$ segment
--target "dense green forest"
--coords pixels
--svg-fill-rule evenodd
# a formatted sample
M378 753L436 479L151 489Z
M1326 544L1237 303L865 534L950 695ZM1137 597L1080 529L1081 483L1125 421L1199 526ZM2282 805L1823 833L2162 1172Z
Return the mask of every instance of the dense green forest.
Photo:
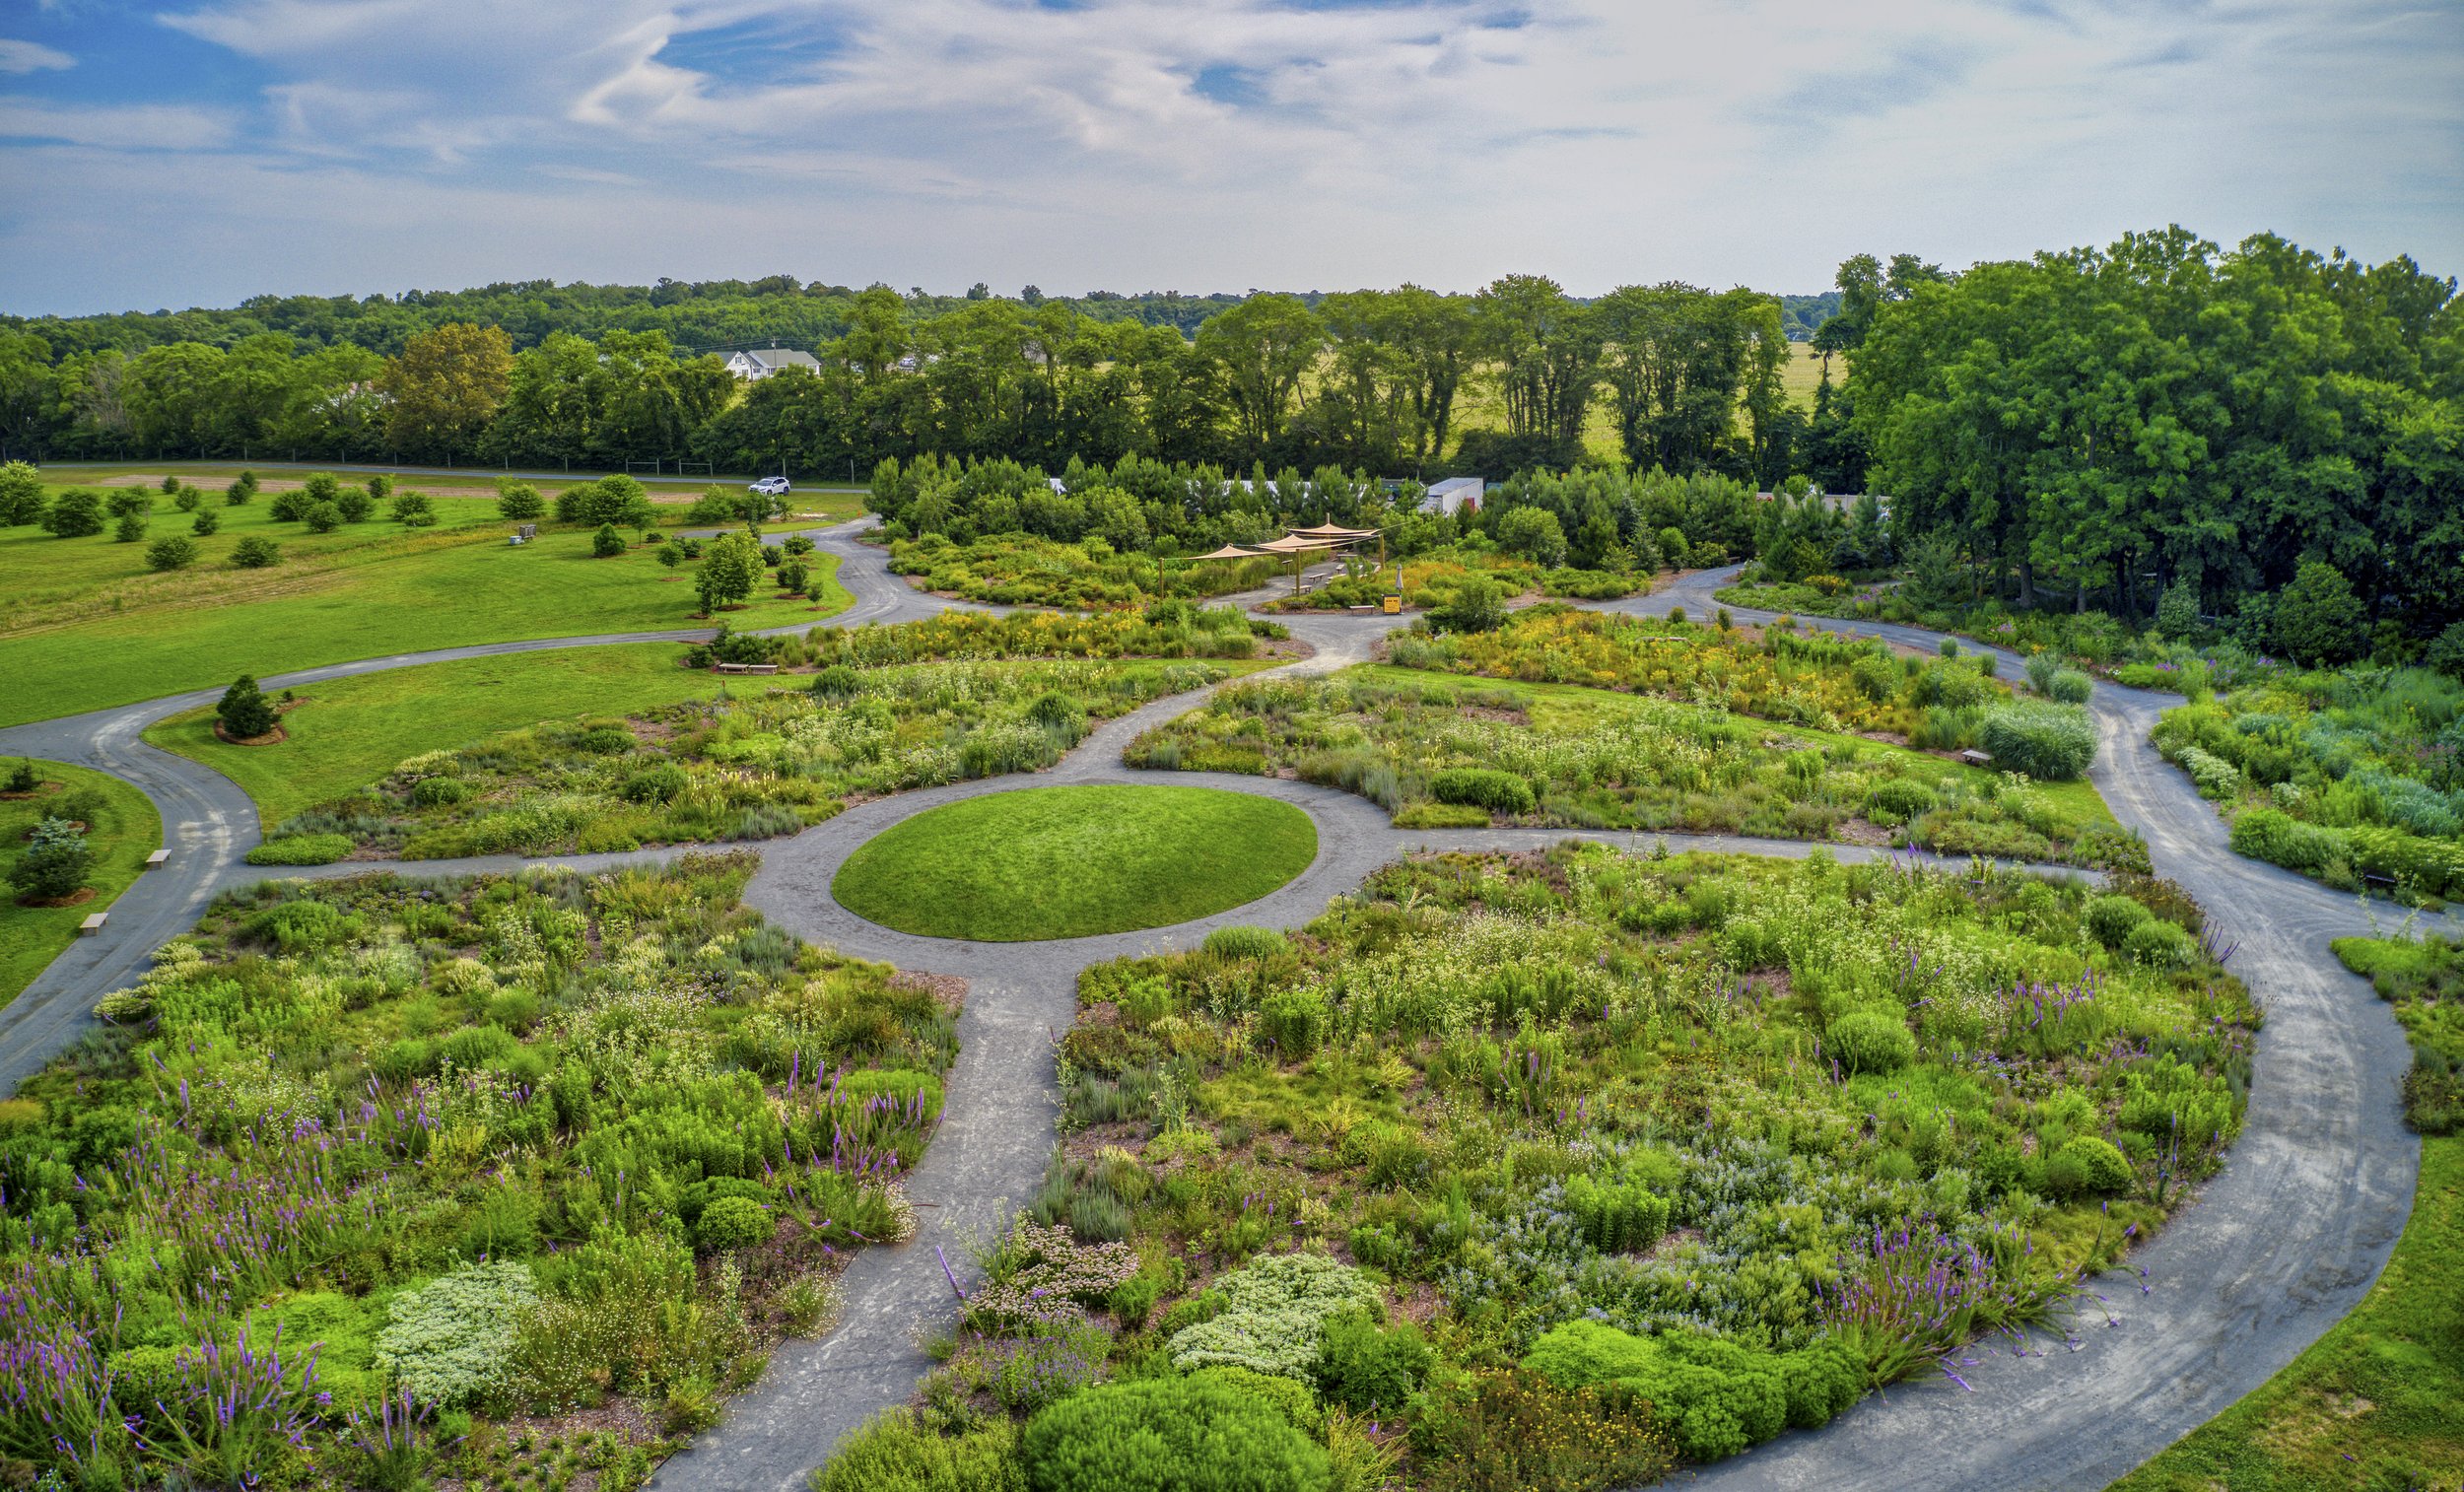
M2179 228L1955 272L1907 254L1851 257L1825 296L1790 298L1662 283L1577 299L1543 276L1508 275L1471 296L1403 288L1322 295L950 298L772 280L633 288L527 284L395 298L260 300L234 311L17 321L0 326L0 443L43 455L272 456L594 465L692 459L724 470L861 476L886 460L1016 463L1032 475L1134 463L1416 477L1606 468L1723 478L1757 488L1890 493L1887 532L1825 508L1797 512L1773 577L1882 571L1928 553L1930 574L1960 565L1971 592L2144 618L2170 589L2198 616L2227 617L2263 606L2307 564L2333 569L2350 588L2360 640L2376 624L2430 636L2456 616L2464 579L2464 325L2453 285L2402 257L2372 266L2260 235L2227 251ZM773 340L815 352L819 369L739 384L709 346ZM1800 336L1820 359L1810 411L1785 387Z
M1580 301L1543 276L1509 276L1469 297L1404 288L1315 296L996 298L979 288L961 300L768 281L643 290L520 285L453 295L253 302L239 311L0 322L0 443L46 456L144 454L579 463L696 459L733 470L843 471L924 454L1022 459L1057 468L1071 458L1364 465L1390 474L1573 466L1607 441L1633 466L1720 470L1769 483L1790 470L1806 420L1784 387L1791 350L1778 298L1664 283ZM737 385L715 349L772 343L816 354L819 372Z

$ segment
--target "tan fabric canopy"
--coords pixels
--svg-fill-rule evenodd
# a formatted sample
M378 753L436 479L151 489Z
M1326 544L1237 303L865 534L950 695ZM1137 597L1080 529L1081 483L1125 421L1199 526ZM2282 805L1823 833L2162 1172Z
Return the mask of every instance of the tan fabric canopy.
M1288 535L1282 538L1267 541L1255 547L1257 551L1285 555L1328 550L1336 547L1342 541Z
M1258 558L1259 552L1228 544L1215 551L1191 558L1198 561Z
M1290 530L1291 537L1334 540L1358 540L1378 537L1377 530L1359 530L1334 525L1330 522L1316 527Z

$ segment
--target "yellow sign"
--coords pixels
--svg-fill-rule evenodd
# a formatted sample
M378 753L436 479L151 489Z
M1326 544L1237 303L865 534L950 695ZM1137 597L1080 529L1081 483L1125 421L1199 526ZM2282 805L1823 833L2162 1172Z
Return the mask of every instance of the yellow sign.
M1390 593L1383 598L1383 610L1385 614L1391 615L1400 614L1400 596Z

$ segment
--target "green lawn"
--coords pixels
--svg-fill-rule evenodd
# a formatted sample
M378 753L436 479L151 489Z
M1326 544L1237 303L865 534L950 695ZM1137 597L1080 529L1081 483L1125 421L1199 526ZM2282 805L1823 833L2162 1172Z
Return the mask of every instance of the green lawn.
M2120 1482L2113 1492L2302 1492L2352 1489L2390 1492L2464 1484L2464 1135L2426 1139L2414 1212L2385 1271L2359 1308L2267 1384Z
M549 530L532 544L514 549L494 537L452 540L334 571L286 591L283 570L228 573L260 576L277 592L264 598L133 612L9 638L9 687L0 699L0 725L48 718L226 683L242 672L262 675L385 654L510 640L698 627L689 566L670 573L640 547L614 560L593 559L587 532ZM742 630L819 621L850 604L830 556L815 555L816 573L829 577L824 604L760 599L726 619ZM36 541L71 545L108 540Z
M1317 853L1317 830L1305 812L1273 798L1207 788L1126 785L1033 788L966 800L908 819L867 843L846 861L833 883L833 894L847 909L877 923L920 935L993 941L1027 941L1083 936L1174 924L1227 910L1266 895L1304 870Z
M32 908L19 905L11 889L0 885L0 1005L15 997L76 935L83 918L107 908L143 870L145 858L161 844L160 817L152 804L137 788L107 774L47 762L37 764L46 784L58 784L34 799L0 798L0 851L12 863L35 823L73 794L89 792L100 795L100 808L77 806L74 816L86 819L97 858L88 882L97 894L81 905L59 908Z
M647 644L501 655L430 664L332 681L299 690L302 703L283 717L289 740L273 746L236 747L214 737L211 710L195 711L159 722L144 734L150 743L197 761L233 779L254 799L267 830L296 813L382 779L402 760L425 751L450 748L544 720L586 714L614 714L717 693L724 681L677 666L681 649L674 644Z

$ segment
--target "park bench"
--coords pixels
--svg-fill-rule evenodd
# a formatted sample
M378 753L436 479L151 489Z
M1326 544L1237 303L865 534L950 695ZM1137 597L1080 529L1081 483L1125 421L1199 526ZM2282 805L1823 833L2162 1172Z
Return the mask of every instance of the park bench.
M777 674L780 666L775 662L755 663L739 663L721 662L715 665L716 672L730 674Z
M1958 760L1966 765L1981 768L1991 767L1992 761L1991 755L1979 750L1970 748L1961 750L1958 755Z
M145 862L145 869L150 870L161 868L170 859L170 850L166 848L161 848L151 852Z
M84 936L92 936L102 931L107 919L107 914L99 912L86 917L79 926L79 935Z

